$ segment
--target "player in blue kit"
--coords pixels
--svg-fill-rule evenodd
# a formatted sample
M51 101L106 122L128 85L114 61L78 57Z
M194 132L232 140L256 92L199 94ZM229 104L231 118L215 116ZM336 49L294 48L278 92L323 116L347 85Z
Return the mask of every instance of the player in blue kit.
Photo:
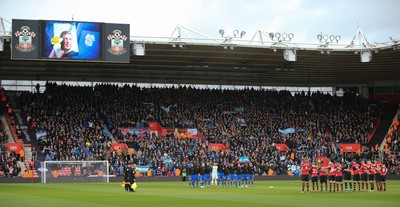
M223 187L227 187L228 181L229 183L230 169L228 164L226 165L225 165L223 169L224 171L223 175L222 184Z
M194 164L192 168L192 172L191 170L192 176L191 174L189 179L191 180L191 187L195 187L196 184L196 187L199 187L199 179L198 172L199 174L199 169L197 165L198 164Z
M205 166L205 187L210 187L211 178L211 174L212 168L210 164L211 163L207 163Z
M247 164L242 164L241 171L242 169L242 188L243 186L248 187L249 183L248 182L249 178L248 167L247 169Z
M241 187L239 186L243 187L242 178L243 175L242 170L240 162L236 167L236 180L237 184L236 187Z
M254 187L254 175L255 173L254 168L252 164L253 163L249 163L248 168L247 166L248 170L248 177L249 175L248 179L249 185L252 187Z
M232 186L236 185L236 169L233 163L231 163L231 165L229 167L229 181L228 186Z
M204 163L202 163L200 169L199 167L200 181L200 187L203 188L205 187L206 179L206 167Z
M219 165L218 163L218 174L217 172L218 176L218 186L221 186L219 185L223 186L224 176L224 170L225 166L224 165L220 163Z

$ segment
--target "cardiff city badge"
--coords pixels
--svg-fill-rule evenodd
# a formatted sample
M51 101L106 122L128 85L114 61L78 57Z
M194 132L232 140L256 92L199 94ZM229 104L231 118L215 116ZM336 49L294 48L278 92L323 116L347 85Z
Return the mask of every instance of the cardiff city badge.
M16 45L15 46L16 49L22 52L30 52L36 49L35 45L33 43L32 45L32 40L36 35L36 33L32 31L30 31L30 27L26 26L22 26L21 29L21 31L17 31L15 34L16 37L18 37L18 44Z
M122 31L120 30L113 30L113 34L111 36L111 34L107 36L108 40L112 41L111 42L111 47L108 48L107 51L112 54L115 55L122 55L126 53L128 49L124 48L124 41L128 40L126 39L128 38L124 35L122 35Z

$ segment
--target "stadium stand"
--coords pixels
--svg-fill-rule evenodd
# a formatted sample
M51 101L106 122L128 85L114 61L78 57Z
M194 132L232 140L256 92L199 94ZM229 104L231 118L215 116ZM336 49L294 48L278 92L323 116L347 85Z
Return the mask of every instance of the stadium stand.
M8 141L8 137L3 123L0 119L0 178L3 177L16 177L21 174L21 169L19 163L18 165L18 160L19 156L15 153L15 151L8 152L6 145Z
M390 175L391 174L400 174L399 170L400 150L400 134L399 130L400 122L400 111L398 111L396 117L395 117L387 135L386 140L384 147L384 156L383 158L385 164L386 162L388 167Z
M348 93L341 97L320 93L298 93L294 95L286 91L260 91L251 89L237 90L209 90L186 87L174 88L143 88L127 85L120 87L109 84L101 84L94 87L70 86L47 83L45 93L24 93L19 97L29 121L30 130L39 135L38 140L39 152L48 160L109 160L111 167L110 172L116 175L121 175L125 161L133 161L143 166L149 166L152 175L175 175L175 169L181 169L191 163L210 162L217 161L223 163L239 162L241 157L246 157L254 164L256 171L259 175L271 173L278 175L293 173L291 166L297 166L305 156L314 159L321 156L333 159L352 157L363 158L375 158L378 154L376 150L365 147L358 153L341 153L339 143L358 143L365 146L382 113L383 103L367 101L354 94ZM149 127L150 122L158 122L162 127L176 129L187 128L191 129L196 128L204 138L180 138L179 133L173 131L164 135L146 133L122 133L122 128L140 129ZM129 149L112 150L114 139L129 145ZM386 164L393 162L391 166L398 166L398 158L391 155L385 159ZM211 146L217 142L226 150L216 150ZM71 171L63 168L59 176L69 175ZM398 154L398 145L394 145L392 150ZM294 133L286 133L285 129L294 129ZM287 149L278 148L280 144L286 145ZM398 141L397 134L391 138Z

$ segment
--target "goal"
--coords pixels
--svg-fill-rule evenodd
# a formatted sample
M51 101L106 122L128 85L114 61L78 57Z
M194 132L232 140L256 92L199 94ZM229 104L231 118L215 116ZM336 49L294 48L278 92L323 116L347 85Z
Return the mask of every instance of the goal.
M41 179L42 183L48 183L71 182L105 182L109 183L109 161L44 161L39 171L41 171Z

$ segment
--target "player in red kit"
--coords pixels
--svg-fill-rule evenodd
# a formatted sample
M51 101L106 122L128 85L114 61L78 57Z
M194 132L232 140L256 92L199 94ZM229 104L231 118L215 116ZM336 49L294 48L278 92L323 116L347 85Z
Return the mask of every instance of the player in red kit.
M319 169L318 168L320 175L320 187L322 193L323 190L323 185L325 185L325 189L326 193L328 190L327 181L328 169L322 161L318 167Z
M375 180L377 188L378 191L382 191L381 175L382 165L383 165L379 160L375 160L374 164L375 174Z
M367 165L363 159L361 162L360 171L361 177L362 191L364 191L364 188L367 192L368 190L368 172Z
M384 164L382 164L382 167L380 173L380 179L381 183L383 186L383 191L386 191L386 175L388 171L388 170Z
M353 175L353 191L357 190L356 189L356 183L358 184L358 188L359 192L361 190L360 187L360 164L355 161L357 160L353 159L352 163Z
M336 183L335 181L336 187L336 191L339 191L339 185L340 187L340 191L343 191L343 174L342 172L343 166L340 162L336 162L335 160L334 169L335 167L335 171L336 175L335 173Z
M306 185L307 188L307 192L309 192L309 182L310 170L312 169L312 165L309 163L308 158L304 158L303 162L301 164L301 173L302 187L302 191L300 192L304 193L304 189Z
M328 165L329 173L329 190L331 193L332 189L332 185L333 187L333 191L335 191L336 183L336 172L334 164L331 162L330 161Z
M372 162L370 161L372 160L367 160L366 167L367 165L367 170L369 175L370 189L370 191L374 191L374 184L375 172L375 168Z
M318 178L318 167L316 163L314 162L312 165L312 171L311 176L312 186L313 192L315 192L315 188L316 186L316 190L319 191Z

